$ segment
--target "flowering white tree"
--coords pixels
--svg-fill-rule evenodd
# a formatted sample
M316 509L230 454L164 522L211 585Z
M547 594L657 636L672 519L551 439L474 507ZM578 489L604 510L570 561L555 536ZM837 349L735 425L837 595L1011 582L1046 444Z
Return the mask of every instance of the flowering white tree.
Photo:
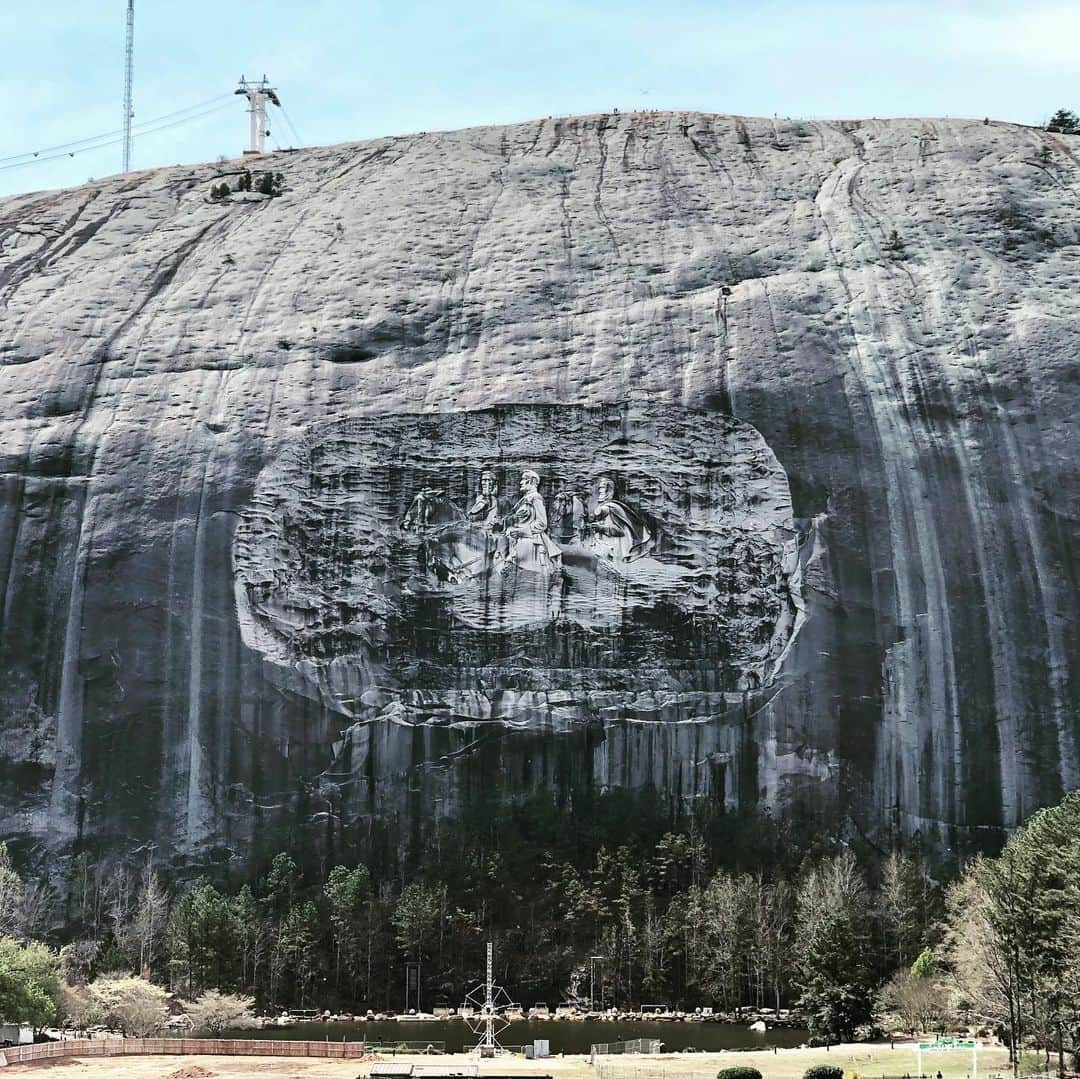
M226 1030L250 1028L254 1022L254 999L250 996L222 993L217 990L209 990L185 1006L185 1013L191 1021L193 1031L217 1034Z
M89 987L89 993L98 1006L107 1024L121 1030L124 1034L139 1037L146 1037L160 1030L168 1018L167 995L164 990L143 978L133 976L99 977Z

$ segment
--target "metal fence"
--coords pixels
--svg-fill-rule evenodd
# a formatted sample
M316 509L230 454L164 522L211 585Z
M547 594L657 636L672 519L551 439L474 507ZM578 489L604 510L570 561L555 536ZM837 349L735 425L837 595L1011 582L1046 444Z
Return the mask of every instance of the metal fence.
M682 1056L677 1065L667 1066L663 1060L644 1060L634 1063L628 1061L616 1063L593 1058L596 1079L715 1079L719 1065L714 1061L711 1066L696 1068L690 1066L686 1057ZM861 1079L917 1079L918 1073L916 1067L905 1073L887 1073L859 1068L854 1069ZM980 1072L977 1079L1005 1079L1000 1072L992 1069L984 1075ZM1057 1072L1043 1076L1022 1076L1022 1079L1059 1079ZM924 1079L933 1079L937 1071L925 1068ZM1067 1073L1066 1079L1080 1079L1080 1075L1073 1076ZM845 1074L850 1072L845 1066Z
M649 1039L641 1038L609 1043L597 1043L592 1045L590 1051L591 1056L626 1054L660 1054L662 1042L656 1039Z
M446 1044L444 1040L421 1040L405 1041L397 1040L395 1041L367 1041L363 1043L369 1051L382 1054L444 1054L446 1050Z
M0 1066L19 1063L32 1063L74 1057L106 1057L122 1055L209 1055L303 1057L327 1059L360 1059L373 1049L365 1042L303 1041L239 1039L152 1038L103 1038L99 1039L75 1039L19 1046L0 1050Z
M687 1070L685 1060L677 1066L666 1067L662 1060L643 1060L636 1064L625 1063L613 1064L604 1057L592 1057L592 1063L597 1079L716 1079L717 1066L699 1071Z

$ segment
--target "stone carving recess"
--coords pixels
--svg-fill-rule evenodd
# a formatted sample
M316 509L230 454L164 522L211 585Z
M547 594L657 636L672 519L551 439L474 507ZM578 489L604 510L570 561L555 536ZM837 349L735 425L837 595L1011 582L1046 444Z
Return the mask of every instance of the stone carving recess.
M264 470L236 533L234 556L237 609L245 641L275 665L283 679L351 720L462 724L496 721L515 727L559 729L596 718L670 722L716 718L771 682L804 617L799 559L787 477L757 430L728 416L673 407L512 405L474 412L350 417L311 429Z

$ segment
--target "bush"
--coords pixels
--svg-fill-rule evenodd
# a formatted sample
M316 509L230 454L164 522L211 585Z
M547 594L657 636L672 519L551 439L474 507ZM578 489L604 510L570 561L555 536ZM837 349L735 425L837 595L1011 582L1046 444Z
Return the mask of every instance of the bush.
M803 1079L843 1079L843 1070L841 1067L832 1065L816 1065L809 1068L805 1071Z
M755 1068L747 1066L734 1066L722 1069L717 1074L717 1079L762 1079L762 1075L760 1071Z
M281 194L284 177L281 172L274 173L268 172L264 172L255 183L255 190L260 193L273 197L277 196Z

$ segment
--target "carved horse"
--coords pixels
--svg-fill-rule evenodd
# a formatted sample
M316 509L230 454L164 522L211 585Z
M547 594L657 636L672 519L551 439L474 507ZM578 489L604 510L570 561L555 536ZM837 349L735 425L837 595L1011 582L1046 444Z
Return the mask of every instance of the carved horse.
M569 544L580 544L586 519L586 508L583 499L575 491L561 491L552 500L552 511L550 517L549 530L553 538L562 545Z
M421 568L434 574L440 583L455 583L484 571L491 542L490 537L473 523L469 522L464 512L442 489L429 487L421 490L414 498L401 522L401 530L418 533L421 542L418 555Z
M404 516L401 525L403 530L421 533L439 530L446 527L465 522L465 514L457 504L447 496L445 490L440 488L427 487L417 493Z
M603 603L605 596L611 596L623 575L611 562L599 556L586 545L588 533L588 516L585 501L576 491L562 491L553 498L550 520L550 531L562 548L563 569L571 590L596 597Z

